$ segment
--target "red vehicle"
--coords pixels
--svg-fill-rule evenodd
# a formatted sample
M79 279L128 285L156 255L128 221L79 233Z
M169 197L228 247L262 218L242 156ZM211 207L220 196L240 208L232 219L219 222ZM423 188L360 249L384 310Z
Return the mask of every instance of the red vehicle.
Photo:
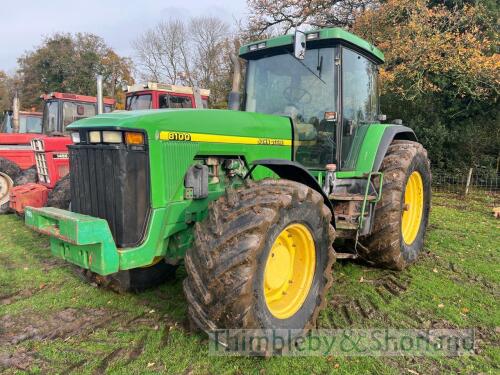
M70 138L64 135L65 129L67 125L79 119L95 115L97 110L95 97L66 93L53 93L41 96L44 102L43 117L39 134L33 133L0 133L0 213L6 213L9 209L9 204L13 187L23 185L37 181L37 174L41 185L45 186L49 189L53 188L59 179L69 172L67 146L71 142ZM115 101L111 99L105 99L104 112L112 111ZM38 142L39 151L35 151L32 144L36 138ZM17 203L21 202L19 191L15 197ZM52 150L45 155L45 149ZM53 174L49 176L49 169ZM26 196L30 194L22 194Z
M199 107L208 108L208 101L211 90L201 89L199 91L201 101L201 105L197 106L195 90L191 87L173 85L151 82L145 84L136 84L131 86L127 86L126 93L126 110L156 109L171 108L195 108Z
M60 138L47 137L33 140L31 145L35 155L39 184L32 183L13 188L10 197L10 208L19 214L23 214L25 206L40 207L47 205L52 207L67 208L69 204L69 163L67 146L72 143L68 137ZM196 94L194 88L156 83L149 83L145 85L138 85L128 86L126 97L126 110L173 108L196 108ZM199 105L206 108L208 104L209 90L201 89L198 96ZM64 123L64 127L70 123Z

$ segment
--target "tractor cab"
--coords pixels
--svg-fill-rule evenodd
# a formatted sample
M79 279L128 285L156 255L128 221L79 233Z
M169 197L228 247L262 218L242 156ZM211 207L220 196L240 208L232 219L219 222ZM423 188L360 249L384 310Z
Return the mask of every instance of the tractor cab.
M382 52L365 41L341 29L336 28L304 33L297 32L295 36L287 35L243 46L240 50L240 57L248 60L244 99L244 111L289 116L294 124L294 159L311 170L325 170L326 165L335 164L339 170L354 169L352 162L356 160L359 149L353 142L357 132L362 132L368 124L378 122L379 105L377 81L378 65L382 63L384 58Z
M19 133L36 133L34 134L41 133L42 129L42 113L34 111L19 111ZM14 118L14 114L12 110L7 110L9 111L4 111L4 115L3 120L0 126L0 133L13 133L14 128L13 124Z
M197 91L191 87L166 84L151 82L145 84L137 84L126 87L126 110L160 109L173 108L208 108L208 101L211 90L201 89L199 91L198 105L197 102Z
M40 97L44 100L43 119L43 133L47 135L62 135L66 133L66 126L75 121L85 118L97 115L97 101L96 97L68 93L64 93L54 92L56 93L45 94ZM112 112L115 102L113 99L104 98L104 113Z

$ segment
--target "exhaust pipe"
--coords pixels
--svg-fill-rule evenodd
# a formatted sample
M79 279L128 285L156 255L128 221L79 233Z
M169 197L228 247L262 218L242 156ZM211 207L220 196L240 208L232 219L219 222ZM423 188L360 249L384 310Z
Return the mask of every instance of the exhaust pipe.
M13 133L19 133L20 129L20 113L19 115L20 109L20 102L17 90L14 95L12 110L13 110L12 121L12 129Z
M232 90L229 95L228 102L228 109L233 110L240 110L240 93L239 89L241 80L241 68L239 59L236 54L232 53L230 56L231 61L233 65L233 73Z
M104 110L103 93L103 79L102 75L98 75L97 78L97 114L102 114Z

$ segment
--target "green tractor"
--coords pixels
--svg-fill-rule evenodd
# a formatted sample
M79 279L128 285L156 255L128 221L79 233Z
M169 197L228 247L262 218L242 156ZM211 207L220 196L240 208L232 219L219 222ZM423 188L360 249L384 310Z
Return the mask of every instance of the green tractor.
M240 48L240 58L247 60L243 110L237 111L240 101L236 86L231 95L230 110L164 110L111 113L81 120L70 125L75 144L69 147L71 170L71 212L53 208L27 209L25 219L28 226L50 236L52 253L76 265L103 282L134 289L171 277L177 266L183 262L187 273L184 288L190 320L206 332L219 328L306 329L314 326L332 281L331 268L336 258L360 258L373 265L400 270L415 260L422 249L429 214L431 174L427 154L412 130L401 124L380 124L377 67L385 61L382 52L364 40L338 28L282 36L246 45Z

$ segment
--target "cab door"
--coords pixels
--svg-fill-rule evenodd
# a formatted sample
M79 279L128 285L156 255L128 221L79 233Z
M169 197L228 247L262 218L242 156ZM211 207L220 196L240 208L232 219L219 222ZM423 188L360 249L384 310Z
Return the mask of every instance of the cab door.
M364 134L369 124L377 121L379 107L377 81L377 65L363 55L342 45L341 52L341 125L339 129L341 142L338 155L338 160L340 160L340 169L345 170L350 170L355 169L357 160Z

